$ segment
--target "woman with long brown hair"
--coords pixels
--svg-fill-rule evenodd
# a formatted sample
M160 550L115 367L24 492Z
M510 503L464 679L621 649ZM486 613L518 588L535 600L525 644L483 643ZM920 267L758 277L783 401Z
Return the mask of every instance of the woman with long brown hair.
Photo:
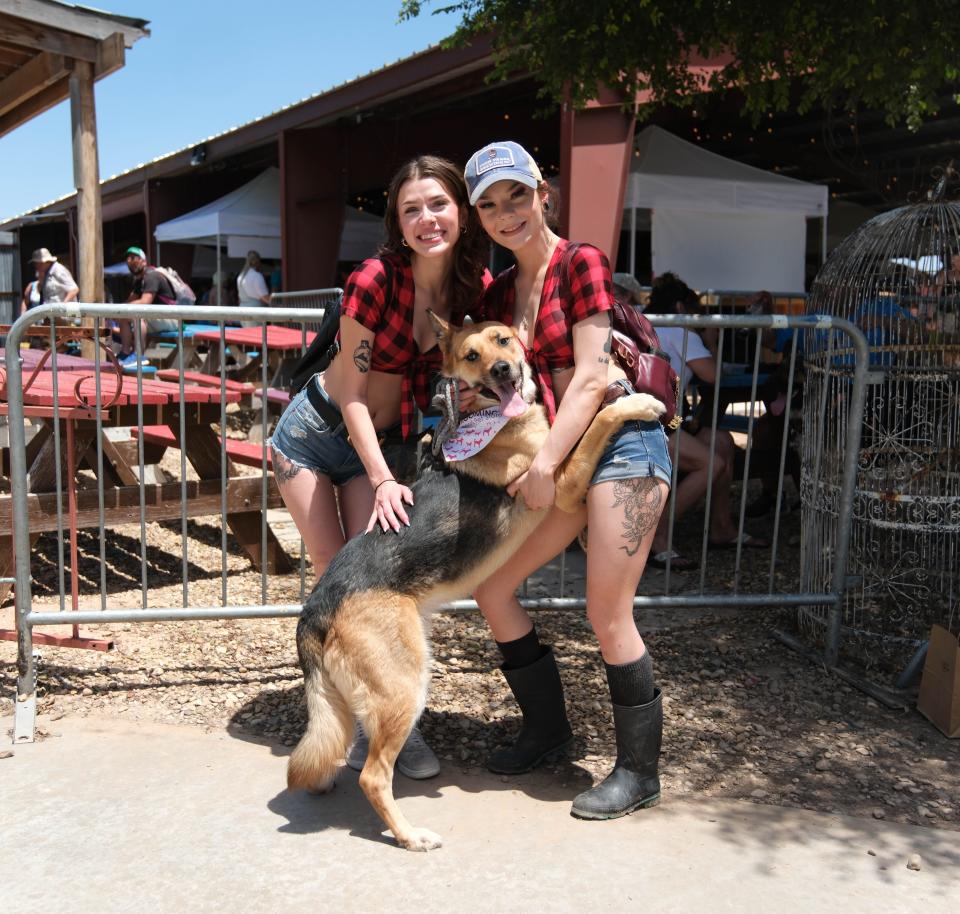
M410 438L415 403L423 409L429 407L431 379L440 369L441 357L427 314L427 308L458 325L479 298L489 277L483 266L486 245L470 207L460 169L442 158L422 155L406 163L393 177L388 190L385 223L387 238L378 255L363 262L348 278L341 308L339 351L325 372L313 376L286 408L271 439L274 473L284 501L303 538L318 577L350 536L379 525L383 531L397 531L409 521L405 508L413 503L412 491L396 477L390 457L391 445ZM418 777L433 776L440 768L416 729L396 762L402 773ZM362 767L364 742L359 740L347 763Z

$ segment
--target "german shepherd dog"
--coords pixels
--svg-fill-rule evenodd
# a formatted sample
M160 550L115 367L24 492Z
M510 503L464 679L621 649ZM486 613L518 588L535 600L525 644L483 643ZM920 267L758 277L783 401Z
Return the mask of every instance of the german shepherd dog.
M400 810L391 791L395 760L425 704L429 679L428 614L441 603L465 597L513 554L548 513L531 511L504 488L527 470L550 430L543 406L534 404L536 391L522 346L512 328L492 322L454 328L431 312L430 317L442 350L444 377L464 381L478 390L477 407L497 406L508 420L484 449L462 461L447 464L441 457L423 469L413 488L415 503L409 511L410 523L397 534L376 532L352 538L335 557L305 603L297 628L297 649L304 675L308 722L305 733L288 761L288 787L322 793L330 790L359 718L369 741L368 757L359 778L361 789L402 847L420 852L441 846L441 837L426 829L411 826ZM556 505L571 512L583 501L595 467L611 435L626 421L657 419L665 407L650 395L633 393L602 409L557 473ZM453 406L453 428L460 415Z

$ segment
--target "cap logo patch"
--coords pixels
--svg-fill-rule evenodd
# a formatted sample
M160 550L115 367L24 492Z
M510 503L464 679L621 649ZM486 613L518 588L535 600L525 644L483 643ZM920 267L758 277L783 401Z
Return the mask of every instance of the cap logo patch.
M476 170L478 177L483 174L493 169L504 167L511 167L515 166L515 161L513 153L509 148L503 147L492 147L486 151L487 160L482 162L478 154L476 161Z

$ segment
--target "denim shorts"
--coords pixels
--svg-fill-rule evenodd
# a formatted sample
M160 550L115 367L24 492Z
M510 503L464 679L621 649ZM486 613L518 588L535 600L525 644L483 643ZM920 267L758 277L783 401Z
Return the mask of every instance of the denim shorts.
M273 449L296 465L328 476L334 485L342 486L366 471L354 447L348 442L345 424L342 419L336 426L331 427L318 413L308 398L306 386L293 397L281 417L268 444ZM323 392L316 376L307 383L316 385Z
M630 420L612 437L601 457L591 481L591 486L608 481L644 477L653 477L663 480L669 487L672 477L672 463L669 455L666 436L661 423L657 420L647 421Z

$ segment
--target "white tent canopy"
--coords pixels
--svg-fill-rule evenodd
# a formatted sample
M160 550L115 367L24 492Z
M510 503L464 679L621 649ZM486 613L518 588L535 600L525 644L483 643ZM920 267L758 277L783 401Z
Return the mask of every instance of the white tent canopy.
M219 239L229 244L228 239L233 236L280 238L281 231L280 210L280 170L272 166L243 186L193 211L158 225L155 231L156 240L161 243L170 242L216 245Z
M158 243L175 242L218 247L226 244L228 257L244 257L248 250L257 250L265 259L279 258L281 233L280 204L280 170L271 166L248 183L224 196L193 211L160 224L154 232ZM382 218L347 207L338 260L350 261L362 259L374 255L382 238Z
M652 210L653 273L673 271L695 288L789 291L803 291L807 218L827 219L828 188L765 171L724 158L677 137L653 125L639 133L624 200L630 227L636 228L635 210Z

